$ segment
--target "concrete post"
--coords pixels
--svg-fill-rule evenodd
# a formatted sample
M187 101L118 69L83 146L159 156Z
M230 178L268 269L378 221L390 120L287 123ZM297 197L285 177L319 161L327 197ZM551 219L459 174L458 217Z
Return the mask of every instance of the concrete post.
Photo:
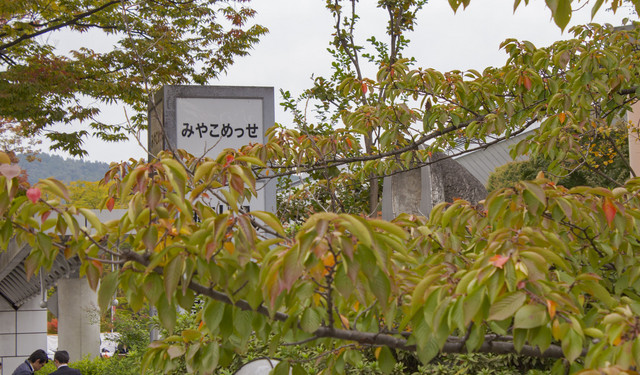
M100 344L100 317L97 299L97 293L90 289L87 280L72 277L58 280L57 286L58 290L58 350L68 350L72 362L79 360L86 356L99 356Z

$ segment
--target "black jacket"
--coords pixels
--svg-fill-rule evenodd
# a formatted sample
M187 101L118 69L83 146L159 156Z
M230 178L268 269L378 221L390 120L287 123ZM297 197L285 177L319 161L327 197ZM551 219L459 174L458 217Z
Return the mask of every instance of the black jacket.
M82 375L80 371L77 369L71 368L67 366L60 366L57 370L49 374L52 375Z

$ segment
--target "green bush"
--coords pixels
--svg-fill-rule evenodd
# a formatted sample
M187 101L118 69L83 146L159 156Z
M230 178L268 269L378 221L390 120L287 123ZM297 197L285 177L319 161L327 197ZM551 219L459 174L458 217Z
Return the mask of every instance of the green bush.
M119 374L111 372L108 369L109 359L98 358L92 358L86 357L81 360L76 361L69 364L69 367L75 368L80 370L83 375L95 375L110 374L119 375ZM39 371L36 373L39 375L47 375L56 370L56 368L52 360Z

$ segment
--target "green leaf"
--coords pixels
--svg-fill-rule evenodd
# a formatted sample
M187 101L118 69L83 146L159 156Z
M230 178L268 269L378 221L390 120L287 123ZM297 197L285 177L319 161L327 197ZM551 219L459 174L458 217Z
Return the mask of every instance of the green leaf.
M146 276L144 281L143 288L144 293L151 304L156 305L163 291L163 281L159 274L158 276L154 271Z
M583 348L583 340L581 336L572 329L569 329L566 335L562 339L561 346L566 359L570 362L574 361L581 355Z
M267 166L264 162L257 158L249 156L239 156L234 159L237 161L242 161L247 163L256 165L261 167L266 168Z
M98 235L103 235L104 233L104 226L93 211L85 208L79 208L78 211L88 220L91 225L96 231Z
M538 304L529 304L521 307L516 313L514 319L514 328L519 329L528 329L538 327L547 323L548 321L548 316L546 307Z
M263 211L251 211L250 214L254 216L276 231L276 232L282 236L287 236L280 222L274 214L269 212Z
M168 298L158 298L158 301L156 305L157 310L159 319L163 328L165 328L171 335L175 326L177 316L176 312L176 308L170 303Z
M151 226L147 228L146 227L142 240L144 244L147 249L147 250L152 251L154 250L158 236L158 232L156 226Z
M595 3L592 8L591 15L591 19L593 20L595 16L602 4L603 4L604 0L596 0Z
M393 354L389 348L385 346L382 346L378 355L378 362L379 366L383 373L390 374L393 370L396 362L395 358Z
M322 321L322 317L320 313L314 308L306 308L303 314L300 322L300 326L303 331L308 333L312 333L316 331L321 325Z
M102 314L104 314L111 305L117 289L119 272L109 272L102 278L99 285L98 296L98 303Z
M556 24L563 30L566 26L570 20L572 11L571 4L571 0L546 0L547 5L550 9L552 13L553 18Z
M340 216L343 220L342 224L354 235L366 246L371 247L372 243L372 235L369 229L365 223L359 218L351 215L345 214L341 214Z
M370 219L368 223L374 227L380 228L383 232L386 232L394 235L402 239L406 239L408 237L408 233L399 226L393 223L384 220L374 219Z
M482 286L475 289L468 295L464 299L463 304L464 318L464 322L465 326L469 324L472 319L474 318L482 304L485 294L485 288L486 287Z
M164 269L163 274L165 293L168 299L171 300L173 296L182 277L184 266L184 258L179 255L174 257Z
M202 369L207 372L211 371L212 372L217 368L220 357L219 346L217 342L208 342L210 343L203 344L200 351L202 354L199 363Z
M501 321L510 317L513 316L524 303L526 299L526 294L522 292L519 291L515 292L506 294L499 299L493 304L491 305L489 313L487 320L492 320Z
M582 280L579 285L582 290L590 294L598 300L602 302L607 308L613 308L617 303L617 302L606 289L599 282L592 280Z
M86 277L91 289L95 291L97 290L101 272L99 268L93 263L95 262L89 262L87 263L86 272ZM25 265L26 267L26 263L25 261Z
M207 303L203 311L202 317L206 326L208 330L211 334L215 334L222 319L224 314L224 310L225 305L223 303L211 300L207 302Z
M59 181L53 178L48 178L40 180L40 184L46 185L48 190L59 197L63 198L69 202L69 194L67 189L65 185Z
M251 311L239 310L234 310L233 322L235 331L240 338L247 338L251 334L253 313Z
M385 310L389 301L389 296L391 292L391 287L389 279L386 274L376 268L375 270L372 270L370 276L368 277L371 290L376 297L382 308Z
M427 364L440 353L440 348L435 337L430 337L423 348L418 347L417 353L420 360L423 364Z
M287 361L280 361L276 366L273 370L272 369L271 375L289 375L289 362Z

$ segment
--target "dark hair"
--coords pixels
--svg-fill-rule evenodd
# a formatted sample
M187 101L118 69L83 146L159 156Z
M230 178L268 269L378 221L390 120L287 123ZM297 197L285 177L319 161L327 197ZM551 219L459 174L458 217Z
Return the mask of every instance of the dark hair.
M32 363L40 362L45 364L48 362L48 358L46 353L43 349L38 349L35 351L29 356L28 361Z
M63 350L59 351L56 351L54 356L54 360L58 361L60 363L64 364L69 363L69 361L70 357L67 351Z

